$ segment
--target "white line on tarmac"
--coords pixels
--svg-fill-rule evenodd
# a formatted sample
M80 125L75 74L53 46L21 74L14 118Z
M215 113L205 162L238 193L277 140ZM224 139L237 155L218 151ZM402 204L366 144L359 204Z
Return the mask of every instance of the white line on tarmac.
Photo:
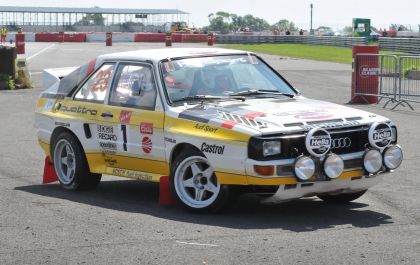
M194 242L188 242L180 241L176 240L176 243L183 244L191 245L204 246L216 247L219 245L211 244L198 243Z
M49 49L55 46L57 44L51 44L50 46L46 47L38 52L27 58L27 62L28 61L39 55Z

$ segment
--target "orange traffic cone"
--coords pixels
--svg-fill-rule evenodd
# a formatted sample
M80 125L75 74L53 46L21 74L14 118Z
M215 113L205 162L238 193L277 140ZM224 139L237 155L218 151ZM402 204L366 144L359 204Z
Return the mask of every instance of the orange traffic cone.
M44 171L43 178L43 184L51 183L54 182L58 180L58 178L56 174L54 166L51 162L48 156L45 159Z
M160 179L159 199L159 205L164 206L168 206L173 205L177 202L176 201L172 194L170 187L169 180L169 176L162 176Z

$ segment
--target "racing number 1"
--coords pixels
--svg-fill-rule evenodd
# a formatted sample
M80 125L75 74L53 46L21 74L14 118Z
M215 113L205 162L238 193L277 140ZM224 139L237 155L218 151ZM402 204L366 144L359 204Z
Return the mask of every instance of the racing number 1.
M127 151L127 130L126 125L121 125L121 130L123 134L123 150L126 151Z

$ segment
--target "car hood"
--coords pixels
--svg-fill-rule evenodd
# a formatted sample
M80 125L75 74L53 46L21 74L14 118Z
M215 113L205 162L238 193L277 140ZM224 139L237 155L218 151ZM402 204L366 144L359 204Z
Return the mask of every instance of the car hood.
M294 131L306 131L314 127L346 127L367 124L377 121L386 121L384 117L364 111L332 103L317 100L309 99L300 96L293 99L282 99L278 98L262 99L248 99L244 102L239 102L229 101L214 103L204 103L190 108L183 106L177 108L178 117L204 123L240 131L244 131L256 133L270 133Z

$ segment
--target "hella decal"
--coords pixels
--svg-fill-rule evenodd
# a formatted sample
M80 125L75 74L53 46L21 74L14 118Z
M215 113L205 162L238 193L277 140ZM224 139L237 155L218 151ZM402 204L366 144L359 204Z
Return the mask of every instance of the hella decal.
M382 149L386 147L391 143L392 139L392 130L391 128L388 124L376 122L376 123L372 124L369 130L369 143L374 147L380 149Z
M320 128L314 128L309 131L306 137L305 145L308 152L312 155L318 157L325 155L330 149L331 147L331 137L329 133L325 130Z
M217 154L223 155L222 154L224 153L225 145L221 146L214 144L208 144L204 142L201 146L201 151L208 153Z

